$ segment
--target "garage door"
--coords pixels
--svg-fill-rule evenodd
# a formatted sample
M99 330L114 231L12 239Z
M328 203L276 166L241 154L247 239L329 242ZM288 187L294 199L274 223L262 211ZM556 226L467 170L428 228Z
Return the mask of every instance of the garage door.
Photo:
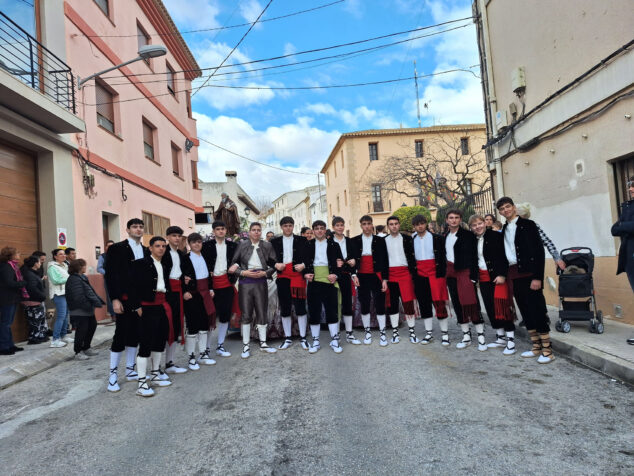
M0 142L0 247L9 246L17 248L23 259L39 248L38 212L35 164L35 158L31 155ZM13 325L14 339L17 341L25 339L27 335L26 323L22 315L22 311L20 308Z

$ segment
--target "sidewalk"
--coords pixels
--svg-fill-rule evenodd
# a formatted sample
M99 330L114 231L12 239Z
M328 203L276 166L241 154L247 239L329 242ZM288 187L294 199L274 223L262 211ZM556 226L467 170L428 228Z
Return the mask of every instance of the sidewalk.
M551 341L556 354L562 354L573 360L612 377L621 380L630 384L634 384L634 345L627 344L626 339L634 336L634 326L612 319L604 319L604 326L605 330L603 334L593 334L588 331L588 322L570 322L572 330L568 333L562 333L555 330L555 324L558 320L558 308L548 306L551 323Z
M14 355L10 356L2 356L0 359L0 390L39 373L49 369L65 361L71 360L74 356L73 346L72 342L63 348L49 348L50 341L36 345L26 345L26 342L19 343L15 344L24 348L24 351L18 352ZM98 324L91 346L94 348L111 340L114 332L114 323Z

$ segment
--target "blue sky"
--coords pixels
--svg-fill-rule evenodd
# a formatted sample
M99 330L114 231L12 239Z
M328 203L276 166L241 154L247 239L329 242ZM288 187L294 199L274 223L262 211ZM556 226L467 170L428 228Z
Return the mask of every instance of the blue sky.
M417 125L414 81L400 83L340 89L291 91L203 88L194 97L193 106L198 122L199 136L253 159L303 172L318 172L341 133L374 128L413 127ZM226 64L249 61L344 43L471 16L471 2L467 0L347 0L330 7L288 18L256 25ZM413 60L417 61L419 75L478 65L475 28L470 20L411 35L418 35L462 25L468 26L451 32L417 40L343 60L311 63L268 71L212 78L209 84L286 87L344 84L378 81L413 76ZM421 79L419 83L421 101L430 107L421 109L423 125L483 122L481 82L474 74L459 72ZM237 170L239 181L252 196L276 196L288 190L316 183L316 177L291 174L259 166L201 143L199 175L205 181L223 181L225 169ZM238 24L255 20L269 0L163 0L180 31ZM219 65L249 27L183 34L201 68ZM270 18L326 4L334 0L274 0L262 18ZM307 55L299 55L279 61L225 69L234 71L300 61L405 39L406 35L356 46Z

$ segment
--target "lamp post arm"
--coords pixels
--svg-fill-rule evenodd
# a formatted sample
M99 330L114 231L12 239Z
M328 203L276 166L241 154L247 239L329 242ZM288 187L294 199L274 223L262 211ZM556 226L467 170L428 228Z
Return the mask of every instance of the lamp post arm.
M145 59L140 56L120 64L101 71L80 80L78 76L78 89L81 90L85 83L101 75L117 69L143 59Z

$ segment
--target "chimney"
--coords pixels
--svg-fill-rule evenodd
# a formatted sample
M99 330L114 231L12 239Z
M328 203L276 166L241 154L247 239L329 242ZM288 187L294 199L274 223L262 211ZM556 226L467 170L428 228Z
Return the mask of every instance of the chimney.
M236 182L237 180L237 171L225 171L225 175L227 180L227 182Z

